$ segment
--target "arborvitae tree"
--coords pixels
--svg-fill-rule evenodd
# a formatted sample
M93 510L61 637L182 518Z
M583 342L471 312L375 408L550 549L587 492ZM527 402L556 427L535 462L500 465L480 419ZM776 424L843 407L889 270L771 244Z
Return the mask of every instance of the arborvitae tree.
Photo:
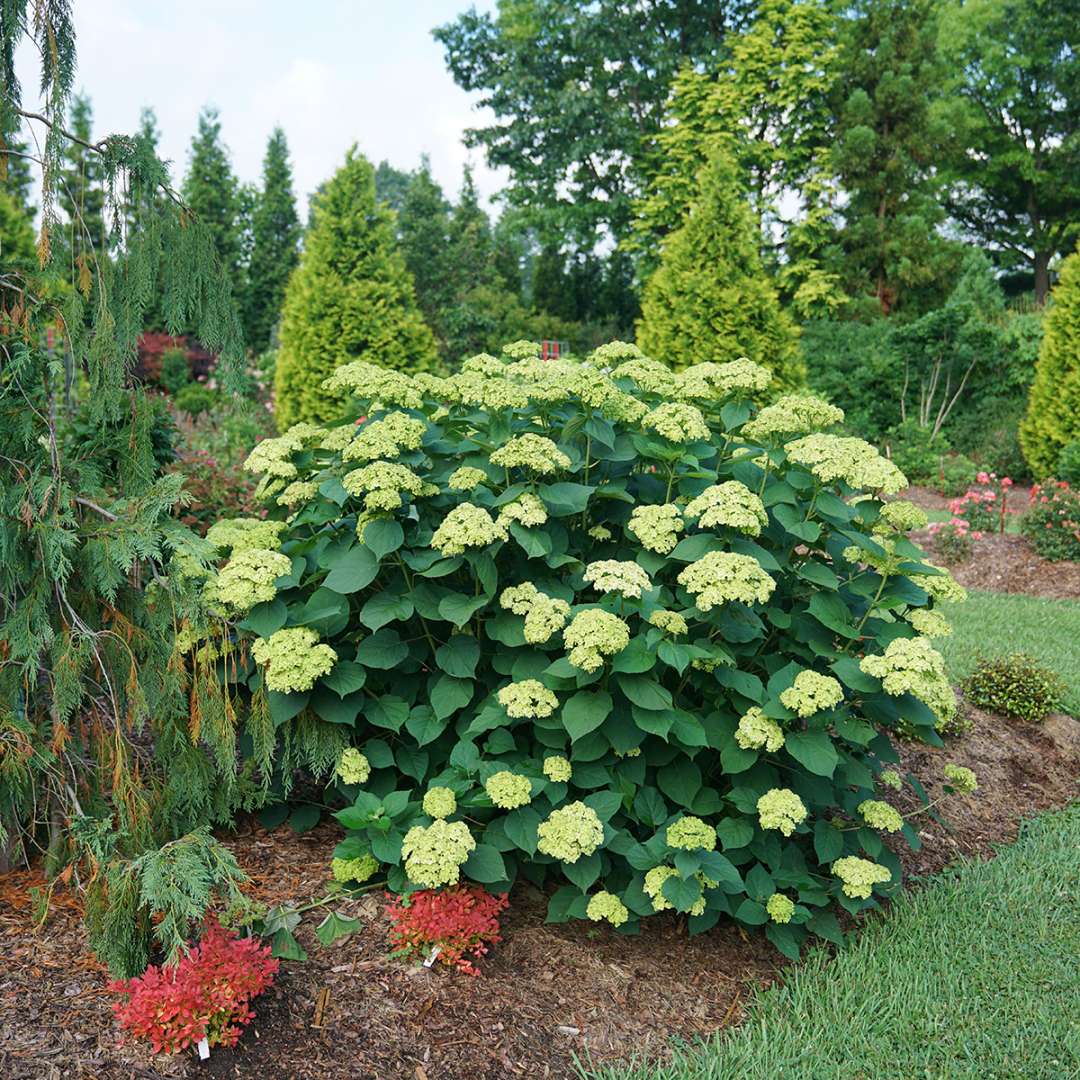
M18 122L11 120L8 127L0 130L0 190L12 197L16 203L32 215L35 209L31 202L33 185L32 165L28 158L30 152L29 145L23 137Z
M327 391L322 384L337 367L356 359L405 370L430 370L438 366L435 342L416 305L413 282L396 243L394 212L375 199L374 168L355 148L319 195L299 265L288 284L281 328L281 350L275 374L277 420L282 431L298 421L326 422L339 418L347 407L348 396Z
M450 207L440 186L431 175L429 159L424 155L419 168L412 174L402 200L398 222L401 250L406 266L414 282L416 299L425 320L442 347L445 341L442 322L446 311L454 302L457 292L456 270L450 252Z
M533 253L532 237L521 213L513 210L504 210L495 224L493 232L493 262L498 283L519 298L524 294L527 268L530 272Z
M197 132L191 143L189 165L183 188L183 194L186 201L212 235L222 265L231 276L237 293L240 282L238 275L241 259L241 238L238 223L240 200L237 181L234 175L227 150L221 140L221 125L216 108L206 107L200 113Z
M1057 468L1060 455L1066 445L1080 438L1080 251L1063 261L1058 282L1051 294L1051 303L1045 319L1045 332L1029 397L1027 412L1019 431L1021 447L1035 477L1041 479L1051 476Z
M645 286L637 340L644 352L679 369L699 361L727 362L745 356L773 371L776 388L799 386L806 377L797 346L798 329L781 309L775 290L764 274L758 248L758 230L729 151L719 143L699 179L699 194L682 225L665 240L658 268Z
M466 293L479 286L491 284L494 280L494 247L490 220L480 205L471 167L466 167L458 200L452 211L449 224L450 260L459 293Z
M550 240L543 244L534 264L531 286L532 307L537 312L564 319L573 319L575 312L570 292L566 268L566 258L558 243Z
M252 218L252 245L245 302L245 337L247 346L259 354L268 348L273 330L279 318L289 277L299 258L300 223L297 213L285 132L276 127L268 142L263 164L262 189L257 198Z
M129 375L158 264L164 265L164 312L168 324L193 323L202 341L221 356L219 372L226 389L237 385L241 358L239 326L209 234L169 185L166 169L138 138L90 136L81 150L96 156L107 195L106 214L122 212L124 189L136 193L134 221L121 246L108 253L81 216L87 200L74 198L69 205L87 242L84 267L72 266L56 201L64 197L60 178L69 167L67 124L76 60L69 5L62 0L38 4L17 0L0 5L0 131L31 121L41 146L42 226L37 248L44 262L27 268L3 262L0 278L22 301L0 311L0 713L0 874L13 859L47 847L50 870L99 841L82 880L93 879L104 906L105 862L126 858L205 821L226 819L238 803L236 719L212 668L208 678L183 661L176 647L176 627L200 616L199 582L214 552L173 515L182 495L183 477L165 469L158 410ZM41 88L37 119L21 107L19 87L32 82ZM40 79L15 68L28 56L40 59ZM134 936L139 927L128 924L117 931ZM137 914L149 934L149 912Z
M59 200L69 222L66 234L73 260L80 265L88 258L90 248L104 248L107 228L104 215L105 197L103 186L103 168L99 154L88 149L86 144L91 142L93 127L93 112L90 100L86 95L78 95L72 100L68 122L69 129L76 139L68 142L64 154L64 167L60 177Z
M399 169L384 160L379 163L375 171L376 198L400 214L404 203L406 192L413 177L411 173Z
M936 0L857 0L849 9L839 65L840 76L834 95L837 124L832 161L847 196L842 213L841 243L844 253L844 284L851 295L872 295L885 315L902 305L917 310L936 305L957 269L961 252L936 231L943 218L941 183L936 168L946 152L951 124L940 108L946 75L937 46Z

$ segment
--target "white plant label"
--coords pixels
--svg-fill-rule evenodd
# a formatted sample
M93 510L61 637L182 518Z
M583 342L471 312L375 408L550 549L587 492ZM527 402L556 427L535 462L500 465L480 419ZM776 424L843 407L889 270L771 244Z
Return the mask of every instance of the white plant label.
M203 1037L197 1044L198 1051L200 1060L207 1060L210 1056L210 1050L207 1037Z
M437 945L432 948L432 949L429 955L423 962L423 967L428 968L432 967L435 961L441 952L441 946Z

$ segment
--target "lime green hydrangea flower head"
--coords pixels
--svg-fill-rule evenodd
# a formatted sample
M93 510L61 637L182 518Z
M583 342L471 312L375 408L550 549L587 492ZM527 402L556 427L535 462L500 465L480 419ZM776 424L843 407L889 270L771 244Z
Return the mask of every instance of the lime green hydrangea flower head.
M500 605L505 609L519 615L526 615L537 600L545 595L540 592L532 582L525 582L519 585L507 587L500 596Z
M890 695L899 696L909 692L924 703L938 718L937 729L948 726L956 716L957 710L955 695L947 676L943 658L924 637L898 638L890 642L883 654L867 656L860 661L860 668L868 674L881 679L883 689Z
M703 415L696 407L684 402L666 402L649 411L642 420L642 426L646 429L655 431L669 441L678 444L684 444L708 440L711 434Z
M603 525L595 525L588 529L587 535L594 539L601 541L606 541L611 539L613 535L610 529Z
M664 363L641 356L626 360L611 370L611 377L616 380L629 379L644 391L666 398L677 397L678 383L676 376Z
M386 511L396 509L403 505L403 493L416 497L426 493L429 486L415 473L404 465L381 461L377 461L349 472L342 478L342 484L350 495L364 498L365 509Z
M961 794L972 794L978 789L976 774L969 768L950 763L945 765L943 772L946 780Z
M856 856L846 856L835 861L832 865L832 872L842 883L842 891L849 897L859 899L867 899L871 896L874 885L889 882L892 874L886 867Z
M911 609L904 617L920 635L927 638L942 637L951 635L952 627L944 616L939 611L922 608Z
M298 475L297 467L290 460L292 455L304 449L308 442L324 438L326 434L325 430L309 424L296 424L284 434L275 438L264 439L255 446L245 461L243 466L246 471L283 480L290 480Z
M751 420L742 427L741 436L753 440L762 440L774 436L787 436L806 433L819 432L843 422L845 414L843 410L811 394L795 394L781 397L776 402L765 407Z
M687 634L689 628L686 619L679 613L661 609L649 614L647 621L665 632L677 636Z
M315 481L293 481L284 487L276 499L277 505L287 507L291 509L310 502L316 498L319 492L319 484Z
M465 822L450 822L436 819L430 826L413 826L405 835L402 845L405 871L410 881L424 888L438 888L445 885L457 884L460 879L460 869L477 845Z
M453 491L470 492L481 486L487 485L489 481L486 472L478 467L464 466L455 470L448 479L448 487Z
M753 707L740 718L735 734L736 743L744 750L763 749L774 753L783 747L785 739L784 732L777 722L767 717L760 707Z
M446 400L462 405L481 408L491 412L528 407L529 395L525 389L502 378L497 378L474 371L464 371L452 376L444 382L441 396Z
M278 551L281 545L281 534L287 526L284 522L247 517L220 520L210 527L205 538L216 547L229 550L232 554L251 549Z
M574 863L581 857L591 855L603 843L603 825L595 811L585 803L576 801L555 810L538 827L538 841L537 848L540 852L566 863Z
M932 564L928 564L935 570L940 572L933 574L910 574L910 580L929 594L936 602L962 602L967 600L967 590L956 581L949 572Z
M570 782L572 775L572 765L568 759L560 755L552 755L543 760L543 771L546 777L553 782L563 783Z
M399 457L402 452L415 450L420 447L428 426L427 422L398 411L394 411L364 424L342 453L342 461L374 461L380 459Z
M928 525L928 517L924 511L907 500L894 500L884 504L880 512L878 520L873 527L873 532L882 532L893 531L903 533L924 528Z
M495 806L505 809L513 809L531 803L532 784L528 777L518 775L506 769L492 775L485 783L485 790Z
M547 508L538 496L528 493L524 493L515 500L503 506L500 510L497 520L497 524L506 527L512 522L516 522L526 527L535 527L545 524L548 519Z
M542 349L539 343L523 339L502 345L502 354L514 360L525 360L540 357Z
M586 911L587 917L592 921L607 921L613 926L617 927L626 923L629 918L629 912L627 908L617 896L605 891L601 891L590 897Z
M659 866L648 871L645 876L643 890L652 902L653 910L657 912L674 908L674 904L664 896L662 890L666 881L673 877L680 877L679 871L673 867ZM706 906L706 899L703 894L694 902L688 913L692 915L699 915L704 913ZM707 880L699 873L697 877L704 887Z
M688 850L714 851L717 843L717 833L715 827L695 816L686 815L669 825L666 830L665 838L668 846Z
M852 487L895 494L908 486L906 477L891 461L885 458L870 444L860 439L821 433L815 433L787 443L784 447L790 461L806 466L821 482L830 483L842 480Z
M766 912L774 923L784 924L789 923L795 912L795 906L791 899L782 893L773 893L766 902Z
M687 505L684 512L686 519L698 519L698 527L705 529L727 527L750 536L758 536L768 520L764 506L760 498L739 481L727 481L707 488Z
M445 556L462 555L467 548L482 547L507 538L506 529L495 521L487 510L465 501L449 511L432 536L431 547Z
M479 353L467 359L462 364L460 370L474 372L500 378L504 377L506 372L506 363L487 353Z
M596 591L604 593L616 592L627 598L640 599L643 590L649 590L652 585L650 578L643 568L633 561L603 560L588 564L584 572L584 580L593 586Z
M548 474L571 467L571 461L556 445L551 439L532 433L528 433L513 438L491 454L489 459L493 465L507 468L520 467L539 474Z
M839 705L844 699L843 689L839 681L832 677L822 675L814 670L802 670L795 678L793 685L780 694L781 704L804 718Z
M645 358L644 354L637 345L619 340L613 341L600 345L589 354L588 362L597 367L614 367L624 362Z
M252 657L266 668L265 682L268 689L282 693L303 692L311 689L319 677L329 673L337 660L337 653L328 644L320 643L319 632L307 627L279 629L267 639L259 638L252 644Z
M620 652L629 644L630 636L629 628L625 622L613 614L597 608L580 611L575 615L563 632L564 642L569 651L568 659L571 664L587 672L595 671L603 665L604 659Z
M886 802L875 800L866 800L858 805L858 812L868 826L890 833L899 831L903 826L903 819L899 811Z
M455 793L448 787L436 786L429 789L425 794L422 801L422 808L425 813L434 819L446 819L456 811L457 806Z
M678 507L670 502L665 504L640 506L633 510L626 528L648 550L665 555L671 552L679 542L678 534L686 528Z
M319 443L320 448L334 452L344 451L346 447L350 444L356 433L355 423L344 423L338 426L328 430L324 435Z
M881 784L895 790L900 790L902 787L902 780L899 773L895 770L883 770L880 774L878 778Z
M392 405L418 410L422 408L423 398L421 391L413 379L398 371L359 360L341 366L323 383L323 387L330 391L350 390L356 397L369 402L376 402L385 407Z
M558 698L553 692L536 679L528 679L511 683L499 690L497 696L499 702L504 708L508 716L515 719L524 718L536 719L552 715L558 706Z
M538 590L532 582L525 582L518 586L511 586L504 590L500 597L500 603L503 608L526 617L523 632L526 641L531 644L539 644L547 641L555 633L564 628L570 613L570 607L567 602L550 597Z
M335 773L345 784L363 784L370 778L371 768L368 758L355 747L349 747L343 751L336 767Z
M707 613L714 607L733 601L749 604L767 601L777 585L753 557L737 553L707 552L702 558L688 565L678 576L677 581L694 597L697 609Z
M760 826L764 829L774 829L779 831L785 836L791 836L795 831L797 826L807 818L808 812L800 797L790 789L774 788L762 795L757 802Z
M341 882L352 881L358 883L363 883L376 873L379 867L378 861L370 853L359 857L350 859L333 858L331 862L331 871L335 880Z
M207 602L220 605L236 613L245 614L258 603L272 601L276 595L275 580L291 573L292 567L291 559L279 552L259 549L247 549L234 555L207 585Z
M700 400L720 400L736 393L757 393L765 390L772 380L771 372L744 357L727 363L704 362L692 365L678 374L679 396L687 399Z
M869 551L857 545L852 545L844 548L842 553L845 560L852 563L870 566L883 576L894 576L907 558L896 552L896 541L894 537L878 534L875 538L877 544L883 549L881 553Z

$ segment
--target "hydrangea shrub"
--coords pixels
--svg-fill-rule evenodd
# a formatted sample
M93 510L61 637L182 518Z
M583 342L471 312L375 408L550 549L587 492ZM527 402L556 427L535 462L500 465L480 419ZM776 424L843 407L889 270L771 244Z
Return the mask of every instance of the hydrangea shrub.
M948 632L934 604L963 592L904 535L918 512L892 497L906 485L900 470L864 441L830 433L844 414L821 400L801 394L755 409L770 374L748 361L697 364L677 373L622 343L602 347L585 362L540 361L536 346L517 342L502 357L476 356L451 378L404 374L357 362L338 369L331 382L354 392L359 420L328 428L302 424L258 446L248 465L262 475L260 494L287 528L277 535L260 525L261 549L240 542L209 589L249 641L235 675L266 702L280 738L295 724L314 725L342 748L335 782L349 805L336 816L347 831L336 858L380 863L395 893L475 882L500 892L520 876L551 890L549 919L587 918L633 932L642 918L664 909L686 913L695 932L726 916L766 931L791 956L809 932L838 937L833 902L855 912L899 885L901 865L882 837L897 831L917 845L917 835L889 804L897 758L889 734L900 730L935 744L956 713L955 699L927 633Z

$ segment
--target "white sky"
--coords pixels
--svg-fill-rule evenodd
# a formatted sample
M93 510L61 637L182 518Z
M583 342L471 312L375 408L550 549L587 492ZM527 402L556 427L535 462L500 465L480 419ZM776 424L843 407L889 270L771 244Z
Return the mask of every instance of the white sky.
M257 182L267 138L276 124L287 134L302 217L306 217L306 197L339 166L354 141L375 165L384 158L399 168L413 169L424 152L430 155L434 175L451 197L459 190L463 165L471 160L481 193L490 198L503 179L486 167L481 152L465 149L461 133L480 119L471 96L458 88L445 68L442 49L429 32L474 5L481 11L495 8L492 0L213 0L74 0L79 66L76 85L93 99L95 136L136 130L141 107L154 107L162 134L160 154L173 162L174 181L183 177L200 107L211 103L219 108L223 137L240 180ZM32 51L23 49L19 68L25 103L31 103L38 78Z

